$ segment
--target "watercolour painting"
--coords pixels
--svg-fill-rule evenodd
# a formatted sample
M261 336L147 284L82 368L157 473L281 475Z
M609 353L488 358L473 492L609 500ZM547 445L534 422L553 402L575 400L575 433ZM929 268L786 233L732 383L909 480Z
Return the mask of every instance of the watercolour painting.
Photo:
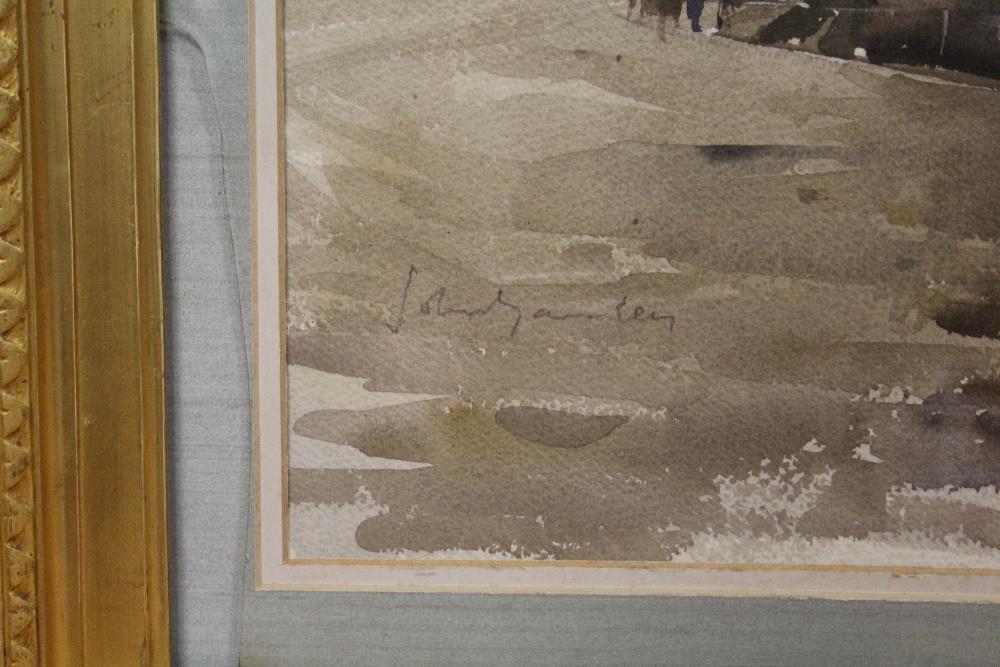
M680 3L615 0L421 0L363 3L341 0L255 0L256 312L259 586L281 588L743 594L747 593L997 600L1000 595L1000 83L994 69L1000 12L966 2L925 2L888 28L874 2L705 2L699 33Z

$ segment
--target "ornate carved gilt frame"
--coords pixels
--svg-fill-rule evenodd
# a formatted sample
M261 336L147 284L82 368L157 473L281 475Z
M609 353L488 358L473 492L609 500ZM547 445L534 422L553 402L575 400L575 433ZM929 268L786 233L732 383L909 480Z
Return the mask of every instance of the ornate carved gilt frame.
M159 213L157 16L155 0L0 0L0 351L2 463L3 486L0 561L3 665L169 665L160 219Z

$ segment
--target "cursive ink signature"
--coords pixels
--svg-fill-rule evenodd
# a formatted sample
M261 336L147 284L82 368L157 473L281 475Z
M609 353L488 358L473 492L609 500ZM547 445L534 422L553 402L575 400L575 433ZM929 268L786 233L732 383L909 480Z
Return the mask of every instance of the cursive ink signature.
M488 304L477 308L446 307L445 302L448 292L447 287L436 287L427 298L419 303L419 311L423 316L448 317L483 318L494 312L508 311L512 319L509 335L514 338L521 329L526 319L525 310L505 297L503 288L498 288L494 297ZM568 312L558 313L549 308L537 308L526 317L528 321L546 320L557 321L579 320L588 321L608 321L624 325L632 323L663 323L668 332L673 332L676 321L674 316L647 309L640 305L630 306L628 296L624 296L614 307L614 312L597 313L579 312ZM420 271L416 266L410 265L401 293L399 309L394 319L383 324L393 333L398 333L403 328L415 281Z

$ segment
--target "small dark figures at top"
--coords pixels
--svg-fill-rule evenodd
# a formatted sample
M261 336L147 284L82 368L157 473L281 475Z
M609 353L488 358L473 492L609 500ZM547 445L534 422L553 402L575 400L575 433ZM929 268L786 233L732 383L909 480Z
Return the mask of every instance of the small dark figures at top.
M665 40L666 21L669 16L673 19L674 29L678 29L683 0L657 0L658 26L659 35L661 40Z
M735 0L719 0L717 12L717 29L721 31L724 27L726 20L736 12Z
M631 20L633 12L637 4L639 4L639 0L628 0L628 7L626 17L627 20ZM644 17L648 13L647 10L650 0L642 0L640 7L640 19Z
M640 5L640 19L650 13L655 2L656 12L658 16L658 29L661 40L665 39L666 23L668 17L673 19L675 29L679 27L679 23L682 7L685 0L628 0L626 19L630 21L636 5ZM704 0L686 0L687 8L687 14L691 22L693 32L702 32L700 21L704 6ZM719 0L723 4L730 5L732 0Z
M687 15L691 22L692 31L697 33L702 32L700 21L704 6L704 0L687 0Z

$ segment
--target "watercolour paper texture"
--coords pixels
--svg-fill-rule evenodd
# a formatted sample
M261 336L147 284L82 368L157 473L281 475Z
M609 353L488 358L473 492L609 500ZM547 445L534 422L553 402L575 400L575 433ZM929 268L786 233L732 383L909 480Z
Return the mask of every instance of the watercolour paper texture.
M715 33L716 4L707 3L698 35L688 21L627 14L627 0L412 0L404 3L334 0L255 2L257 202L257 372L261 586L665 592L793 591L832 595L997 596L1000 592L1000 220L1000 95L986 78L878 65L738 41Z

